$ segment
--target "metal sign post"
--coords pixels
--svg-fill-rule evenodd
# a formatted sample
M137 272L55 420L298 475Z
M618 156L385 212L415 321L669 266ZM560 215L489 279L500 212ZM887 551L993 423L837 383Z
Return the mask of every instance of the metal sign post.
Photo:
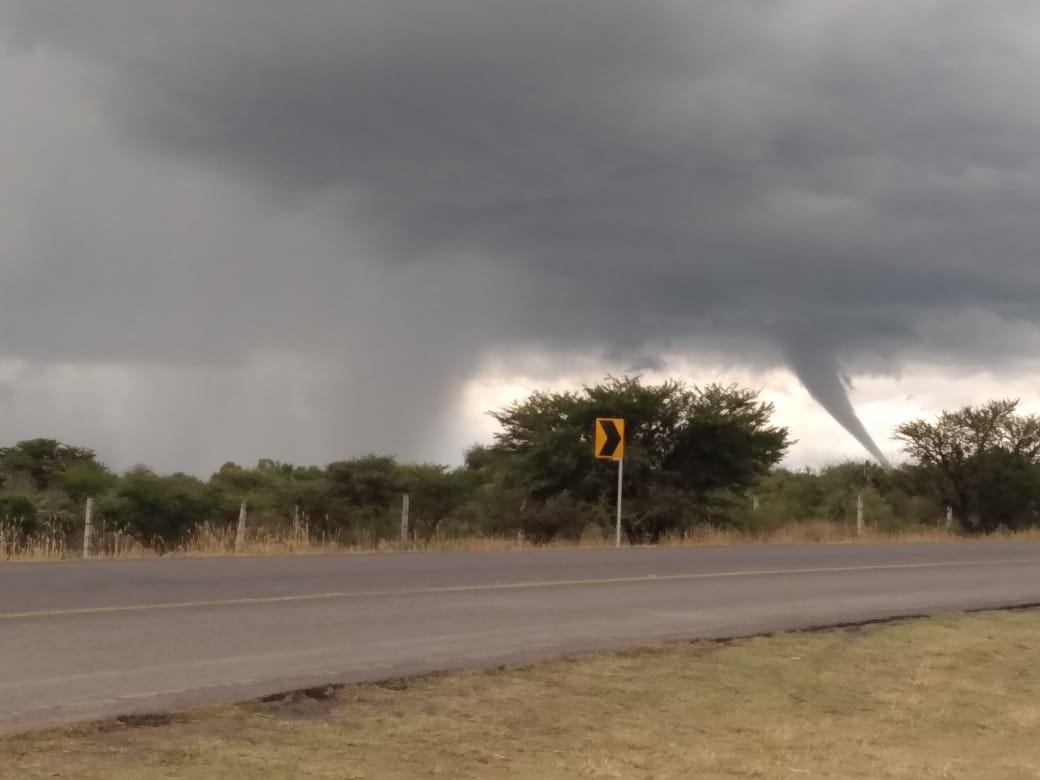
M624 461L622 457L617 460L618 466L617 497L616 516L616 548L620 549L621 545L621 530L622 508L623 472Z
M616 516L616 547L621 548L621 535L622 505L625 422L622 418L597 418L595 428L595 445L594 454L597 459L614 460L618 463L617 497Z

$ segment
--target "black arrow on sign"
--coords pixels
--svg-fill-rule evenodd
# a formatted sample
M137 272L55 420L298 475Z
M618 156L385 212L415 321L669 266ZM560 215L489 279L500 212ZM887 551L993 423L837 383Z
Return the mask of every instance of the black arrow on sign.
M605 436L605 441L600 451L599 456L603 458L608 458L613 457L621 442L621 435L617 428L616 423L612 420L601 420L600 424Z

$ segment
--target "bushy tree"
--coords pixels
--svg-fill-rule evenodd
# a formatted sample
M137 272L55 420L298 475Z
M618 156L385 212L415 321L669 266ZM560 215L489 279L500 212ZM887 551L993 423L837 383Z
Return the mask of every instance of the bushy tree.
M380 511L388 511L401 491L402 485L398 465L394 457L388 456L370 455L329 464L325 471L329 494L351 508L369 508Z
M219 494L213 487L190 475L178 473L167 476L159 475L145 467L137 467L126 473L100 508L110 523L146 543L161 542L168 545L182 539L200 524L214 518L222 509Z
M475 476L463 469L453 469L439 464L412 464L400 466L400 486L408 494L410 501L410 524L415 538L427 541L436 534L444 520L459 512L471 494L475 485Z
M616 488L613 465L593 458L594 421L598 417L623 417L626 421L625 491L627 531L631 537L653 541L663 534L720 514L724 494L749 488L783 457L790 444L787 429L771 425L773 409L752 390L714 385L701 388L674 381L649 386L637 378L612 378L578 392L538 392L491 414L501 427L491 447L470 451L470 465L490 474L503 474L499 482L522 489L528 512L563 494L591 509L609 502Z
M33 488L40 491L45 491L56 485L61 475L73 466L84 464L98 466L95 453L91 450L66 444L52 439L38 438L19 442L12 447L0 448L0 470L9 476L20 476L25 477Z
M872 461L849 460L826 465L818 469L808 468L794 470L783 468L774 469L753 487L745 503L741 518L743 525L749 528L772 529L791 522L816 520L849 525L855 521L857 500L862 495L867 521L874 526L891 529L910 527L938 520L942 514L940 504L927 496L920 486L916 466L907 465L886 469ZM757 499L758 511L748 511L748 504Z
M919 475L938 499L952 507L960 526L967 531L992 531L999 527L1018 528L1034 524L1040 501L1040 416L1018 413L1019 401L1003 399L944 412L934 421L919 419L897 426L896 436L919 469Z
M55 487L68 496L71 502L76 505L82 504L85 499L92 497L96 498L106 494L118 484L118 477L105 466L97 462L84 461L71 463L56 478Z

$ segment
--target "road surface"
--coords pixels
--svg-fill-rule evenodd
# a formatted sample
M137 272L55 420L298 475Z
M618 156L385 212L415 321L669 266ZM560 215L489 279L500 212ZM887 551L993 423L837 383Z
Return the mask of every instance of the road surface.
M90 718L164 710L338 682L367 681L470 666L523 662L575 652L634 646L679 639L732 636L942 611L1040 604L1040 542L936 544L753 546L687 549L562 550L512 553L359 555L303 557L0 564L0 729L15 730Z

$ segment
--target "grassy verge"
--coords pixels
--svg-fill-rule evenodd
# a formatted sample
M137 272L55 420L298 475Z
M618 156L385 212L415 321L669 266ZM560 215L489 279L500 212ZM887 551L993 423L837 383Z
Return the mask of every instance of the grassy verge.
M720 546L746 544L781 544L901 542L946 542L970 540L1040 540L1040 528L1021 531L995 533L984 536L966 536L955 531L931 526L921 526L893 529L868 528L863 535L857 535L853 526L821 521L792 523L775 528L752 531L705 527L685 534L664 538L657 546L676 547ZM333 541L301 538L292 534L258 530L250 531L239 554L255 556L300 555L416 551L491 552L541 549L608 548L614 545L613 536L586 536L579 540L560 540L535 546L521 537L484 537L436 538L423 542L403 544L397 541L373 540L367 544L347 546ZM121 559L142 559L162 557L214 557L231 555L235 549L234 530L204 526L186 543L160 551L127 541L111 546L97 557ZM48 543L9 548L0 555L0 561L53 561L80 557L79 550L68 545Z
M352 687L333 692L204 711L143 727L113 725L0 739L0 778L182 778L186 780L256 778L583 778L962 778L1004 780L1040 777L1040 674L1034 660L1040 632L1040 612L1009 612L935 618L852 630L783 635L723 643L697 642L632 653L598 655L511 670L454 674L393 685Z

